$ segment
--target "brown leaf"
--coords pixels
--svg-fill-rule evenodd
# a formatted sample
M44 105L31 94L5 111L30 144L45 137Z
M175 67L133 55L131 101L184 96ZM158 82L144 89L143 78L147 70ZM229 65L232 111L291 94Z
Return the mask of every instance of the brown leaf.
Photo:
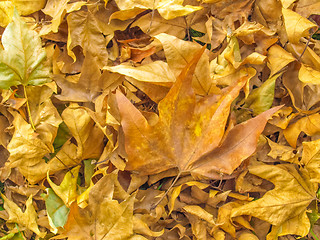
M159 122L151 127L141 113L118 91L116 95L121 118L121 124L125 134L126 150L128 157L127 170L133 170L145 175L158 173L177 166L180 172L189 172L203 177L218 178L220 172L230 174L248 157L255 151L256 142L268 119L279 107L268 111L251 120L232 129L224 142L219 146L223 137L232 101L238 96L239 92L246 82L248 77L236 79L234 84L226 89L223 95L210 95L197 101L193 90L191 86L192 76L197 63L202 54L200 51L184 69L167 95L159 104ZM207 157L201 158L205 153Z

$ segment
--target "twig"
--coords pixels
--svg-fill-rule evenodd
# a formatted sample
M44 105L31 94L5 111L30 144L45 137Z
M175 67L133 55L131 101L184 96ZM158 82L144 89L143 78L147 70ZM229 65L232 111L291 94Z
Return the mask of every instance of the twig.
M298 61L300 61L308 46L311 40L312 36L318 32L319 30L318 28L318 30L311 34L310 37L309 37L305 47L303 51L300 56L299 55Z
M169 192L175 184L180 177L182 172L180 171L177 176L176 176L174 180L165 193L151 208L152 209L156 208L168 194Z
M151 19L149 27L146 33L148 34L150 32L152 25L154 17L155 7L155 0L153 2L153 7L151 15Z

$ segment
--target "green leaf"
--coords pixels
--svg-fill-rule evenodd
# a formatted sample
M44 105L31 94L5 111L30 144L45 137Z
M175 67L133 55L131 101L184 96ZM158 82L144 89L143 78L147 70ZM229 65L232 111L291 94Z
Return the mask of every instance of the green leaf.
M50 225L55 230L59 227L63 227L65 224L68 218L69 212L70 211L68 207L64 204L63 200L58 196L55 193L51 188L47 188L47 195L43 194L42 196L44 197L48 216Z
M42 46L41 41L36 31L29 29L27 25L20 17L16 9L13 16L13 20L6 28L2 36L2 42L3 48L0 52L0 88L7 89L12 86L21 85L39 85L44 83L50 81L50 67L46 63L46 53Z

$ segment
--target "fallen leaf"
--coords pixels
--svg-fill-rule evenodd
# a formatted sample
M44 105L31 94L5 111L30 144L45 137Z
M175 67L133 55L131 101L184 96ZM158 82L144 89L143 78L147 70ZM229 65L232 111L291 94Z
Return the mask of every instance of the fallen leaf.
M51 188L46 188L47 194L45 194L41 195L44 197L50 226L52 227L53 231L56 234L58 232L58 228L63 227L65 224L67 220L69 212L69 208L65 205L61 198L59 198Z
M11 222L21 224L21 225L26 227L31 230L35 233L40 237L43 237L47 234L44 232L40 232L37 222L37 214L32 203L32 196L31 194L26 202L26 209L23 213L22 211L14 202L8 199L2 194L1 195L1 196L4 200L4 207L7 212L8 212L9 216L8 222Z
M25 85L39 85L44 83L50 81L50 68L45 61L46 59L46 53L42 46L41 41L38 35L34 30L30 30L25 22L20 17L17 11L14 11L13 20L6 28L1 38L3 49L1 49L0 66L1 75L0 88L8 89L8 88L22 84Z
M312 29L317 29L317 25L311 22L297 13L289 9L283 8L282 7L282 12L284 19L285 26L289 41L293 43L297 43L299 42L301 37L307 37L309 34L309 30Z
M153 62L148 64L135 67L132 66L128 64L121 64L116 66L110 67L107 66L102 69L107 70L117 73L130 77L131 77L139 81L148 82L156 84L158 84L166 86L171 85L170 83L175 82L176 79L168 65L168 64L162 61L155 61Z
M89 11L76 11L69 14L67 18L68 26L68 37L67 48L69 56L71 56L74 61L76 61L76 56L72 50L77 46L81 46L83 50L83 53L86 57L88 52L95 58L99 67L107 65L108 53L106 48L107 44L107 41L103 35L103 30L94 15ZM77 4L82 3L80 2L76 2Z
M320 140L314 140L316 141L305 142L301 143L303 144L303 150L302 154L301 163L303 163L309 174L312 182L319 182L320 180L319 176L320 168L319 156L320 147L319 142L320 144Z
M291 62L295 61L296 60L293 55L288 52L284 49L278 45L274 45L269 49L268 54L268 67L270 68L271 72L270 76L274 76L273 75L278 73L279 72L286 66Z
M297 140L300 133L303 132L310 136L312 136L315 134L319 133L320 129L320 127L318 123L320 119L320 114L316 113L318 114L314 114L307 116L306 116L289 125L283 132L286 139L290 145L294 148L296 148Z
M191 13L199 10L203 7L187 5L183 6L183 0L175 0L171 1L165 0L161 0L156 2L146 1L126 1L116 0L116 2L118 6L121 11L126 11L130 18L135 15L137 15L140 11L137 12L137 8L140 9L156 9L162 17L168 20L181 16L187 15ZM130 12L133 11L133 14Z
M179 39L173 36L166 34L162 33L154 37L159 40L163 46L167 62L171 70L172 70L176 77L178 77L182 71L192 59L193 57L189 52L197 52L201 50L201 46L193 42L187 42ZM208 55L204 53L200 58L194 72L192 84L197 94L205 95L209 94L215 87L213 83L210 78L209 71L209 60Z
M54 183L50 178L49 175L49 171L47 176L47 180L55 194L62 200L67 207L69 207L76 199L78 194L77 193L77 185L78 177L80 166L78 166L67 172L59 186Z
M202 53L198 54L185 68L167 95L158 105L159 113L159 122L151 127L141 113L118 91L116 95L121 118L121 124L125 134L126 151L129 158L125 170L133 170L145 175L158 173L175 167L179 168L179 173L185 172L216 179L220 173L230 174L248 157L255 151L256 142L265 125L268 118L280 108L275 108L231 130L225 141L221 144L230 108L232 102L246 82L247 76L239 79L225 91L222 96L210 95L196 102L194 92L191 86L192 74ZM245 149L242 144L248 144Z
M52 18L51 22L53 23L43 30L43 34L49 33L51 31L55 33L58 32L59 25L60 25L62 20L66 13L68 13L79 10L84 4L85 6L85 2L82 1L70 3L69 4L70 0L61 0L63 1L57 0L48 0L45 7L45 8L41 10L46 14L52 17Z
M299 223L299 227L293 228L290 234L298 234L302 231L298 229L303 229L302 233L307 234L310 224L306 217L306 208L315 198L315 184L310 182L310 179L304 175L302 175L297 171L293 165L285 164L279 165L262 165L254 166L249 168L250 173L271 181L275 186L275 188L265 194L262 198L239 207L232 210L231 217L234 217L244 215L248 215L256 217L266 221L275 226L292 223L293 219L297 217L305 219L305 221Z
M79 208L75 202L71 205L68 220L65 226L64 225L65 231L58 238L67 237L70 239L95 239L93 238L119 240L128 238L133 235L133 205L135 197L135 193L121 203L113 199L113 193L114 183L116 175L112 174L103 177L90 190L88 206L83 209ZM105 194L101 194L102 191Z

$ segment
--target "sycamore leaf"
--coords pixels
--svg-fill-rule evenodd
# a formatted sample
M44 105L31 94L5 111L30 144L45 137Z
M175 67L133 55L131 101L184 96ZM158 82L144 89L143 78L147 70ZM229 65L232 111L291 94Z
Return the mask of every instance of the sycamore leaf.
M304 83L311 84L315 84L319 85L320 83L320 72L307 65L303 64L301 64L301 67L299 71L299 76L298 76L300 81Z
M317 139L319 140L308 142L303 142L303 149L301 162L305 165L305 167L309 173L312 182L320 182L320 139Z
M36 129L36 133L39 134L39 138L49 147L53 153L53 149L54 150L52 145L54 141L57 134L58 128L62 121L62 120L57 110L53 104L51 100L53 93L57 91L55 82L51 82L41 86L27 86L26 91L28 98L28 102L30 109L31 117L33 120L34 125Z
M177 17L184 16L199 10L203 7L187 5L183 6L183 0L169 0L151 1L147 0L143 1L137 0L125 0L127 1L119 0L114 1L116 2L118 6L121 11L125 11L129 18L133 17L133 16L138 14L140 12L136 10L139 9L157 9L161 16L167 20L169 20ZM130 12L133 11L133 14Z
M271 72L270 76L271 76L277 73L290 63L296 60L291 53L288 52L278 45L274 45L269 49L268 54L268 67L270 68Z
M192 59L193 57L189 52L195 52L199 51L202 47L198 44L193 42L187 42L170 35L162 33L154 37L159 40L163 46L167 62L170 68L173 72L177 78L181 72ZM203 95L207 95L211 89L213 84L210 78L209 71L209 60L208 55L204 53L200 58L194 73L193 78L193 86L197 93Z
M272 226L271 232L267 235L266 240L273 240L278 238L276 237L292 234L302 236L306 236L308 233L310 229L310 221L307 215L308 214L301 214L285 222L279 226Z
M218 147L224 135L225 128L229 113L231 104L247 81L248 76L236 80L233 85L225 89L224 95L210 95L197 101L191 85L192 75L202 52L199 52L182 72L167 95L158 105L159 113L159 122L151 127L143 116L130 102L123 94L117 91L116 95L121 118L121 124L125 134L125 145L128 158L126 169L137 171L145 175L158 173L172 168L177 167L180 173L187 172L205 177L216 178L219 172L229 174L254 152L258 137L263 130L267 120L278 108L273 109L232 129L224 142ZM201 159L204 154L208 155Z
M37 214L32 203L32 196L31 194L26 202L26 209L23 213L22 211L14 202L8 199L2 194L1 195L2 199L3 197L4 203L4 207L7 212L8 212L9 216L8 222L11 222L21 224L21 225L26 227L36 233L39 237L43 237L47 234L44 232L40 232L37 222Z
M6 27L12 20L12 19L14 12L14 8L16 8L20 15L28 15L38 11L42 9L47 1L43 0L28 1L22 0L15 0L7 1L9 0L5 1L1 1L0 4L0 26L2 27Z
M320 118L320 114L316 113L302 118L287 127L283 132L286 139L291 146L295 148L297 143L298 135L302 132L306 133L308 136L312 136L320 132L320 123L319 125Z
M22 166L28 162L34 165L39 162L42 161L42 157L51 152L51 149L41 140L36 132L32 129L31 125L24 120L21 115L16 112L12 112L14 118L13 125L15 129L14 130L13 136L10 142L7 147L7 148L10 153L9 162L10 160L10 167Z
M53 232L56 234L58 232L58 228L64 226L67 220L69 212L69 208L65 205L61 198L59 198L51 188L46 188L47 194L40 195L44 197L50 226L53 228Z
M14 11L14 6L11 1L1 1L0 4L0 26L2 27L6 27L12 20L13 15Z
M19 0L12 0L7 2L12 2L17 9L20 15L29 15L40 10L45 6L46 2L46 0L35 0L31 1Z
M182 188L184 185L189 186L196 186L200 189L204 189L210 186L207 184L195 181L190 181L192 182L189 182L182 184L181 185L174 188L173 189L170 195L170 199L168 205L169 209L169 213L171 213L173 211L174 207L175 200L176 200L180 193Z
M116 66L110 67L107 66L102 69L107 70L117 73L130 77L131 77L139 81L148 82L152 83L168 85L168 83L172 83L176 80L175 77L172 72L167 63L160 61L154 61L154 62L144 65L136 67L126 64L121 64Z
M283 7L282 12L284 19L285 26L289 41L293 43L297 43L299 42L301 37L307 37L309 34L309 30L313 28L317 29L317 25L308 20L297 13L289 9L284 8Z
M0 51L0 88L4 88L6 89L20 84L27 85L39 85L44 83L50 81L50 68L45 64L46 57L46 53L42 46L41 41L38 35L35 31L29 29L27 25L20 17L17 11L15 11L13 17L13 22L10 23L5 30L2 36L2 44L4 49Z
M234 209L233 208L231 217L234 217L244 215L248 215L256 217L266 221L276 226L292 223L296 217L305 219L307 206L315 199L316 185L310 181L310 179L304 175L301 175L296 169L294 165L286 164L280 165L258 165L249 168L250 173L270 181L275 185L275 188L265 193L264 197ZM295 231L290 232L290 234L300 234L299 228L303 229L308 231L310 225L309 221L304 221L299 223L299 227L294 228Z
M274 98L275 81L279 76L281 74L277 74L267 79L259 88L253 89L249 95L245 100L245 104L241 107L251 109L255 115L257 115L271 108Z
M84 55L86 56L87 52L90 52L92 56L96 58L99 66L101 67L107 64L108 57L108 53L106 48L107 42L102 33L103 31L94 15L89 11L78 11L72 13L68 15L67 19L68 25L68 38L67 47L68 53L76 62L76 57L73 50L76 46L81 46L83 50Z
M82 158L84 153L88 154L87 157L90 157L90 152L92 151L94 152L101 147L101 140L94 142L94 138L89 139L90 136L93 137L91 134L95 132L93 128L94 128L94 122L88 114L86 110L81 108L76 104L72 104L62 112L62 117L64 121L68 127L72 135L76 140L78 145L77 154L78 158ZM104 134L98 130L102 134L96 133L95 139L96 138L100 137Z
M52 23L47 31L48 32L52 31L54 32L58 32L58 29L61 22L66 13L69 13L73 11L79 10L82 6L86 4L86 2L81 1L70 3L69 4L70 0L48 0L46 5L44 9L42 9L43 12L48 15L52 17L51 23L52 21Z
M288 8L289 8L292 3L296 1L294 0L281 0L281 1L283 8L287 9Z
M113 199L114 190L114 186L116 179L115 173L105 176L96 183L90 190L88 206L83 209L79 208L75 202L71 205L68 220L65 226L65 231L58 237L67 237L71 240L104 239L117 240L126 239L133 235L133 206L135 198L135 194L133 194L120 203L116 200Z
M77 185L78 177L80 166L78 166L66 173L66 174L63 179L63 180L59 186L52 182L52 181L49 176L49 171L47 176L47 180L51 187L54 192L63 200L64 204L68 207L72 204L71 203L75 201L77 197Z

